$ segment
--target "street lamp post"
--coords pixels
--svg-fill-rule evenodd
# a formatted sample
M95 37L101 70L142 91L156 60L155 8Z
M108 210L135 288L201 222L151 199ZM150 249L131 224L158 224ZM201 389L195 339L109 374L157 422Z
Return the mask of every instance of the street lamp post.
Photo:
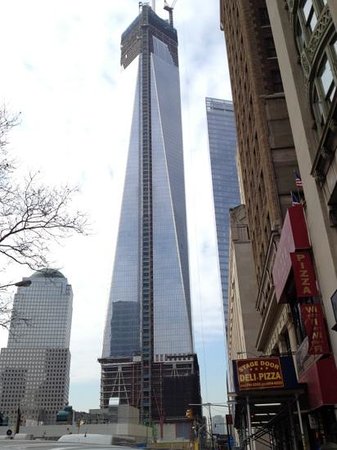
M0 289L2 289L13 286L20 287L27 287L31 285L31 280L24 280L14 283L12 283L0 286Z

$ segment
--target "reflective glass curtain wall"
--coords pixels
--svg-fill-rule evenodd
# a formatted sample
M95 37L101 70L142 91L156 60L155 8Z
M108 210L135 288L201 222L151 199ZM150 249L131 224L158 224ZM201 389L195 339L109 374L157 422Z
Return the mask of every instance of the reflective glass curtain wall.
M112 396L122 396L125 402L131 403L139 396L142 420L151 421L153 403L157 403L160 396L161 407L157 407L157 416L163 414L165 401L157 365L167 363L166 368L185 358L190 362L190 374L193 374L193 352L186 215L178 58L178 34L171 23L158 17L148 4L140 4L140 14L122 35L121 50L121 64L128 73L136 72L135 85L136 89L124 189L108 309L103 342L101 390L101 405L105 406ZM129 364L139 364L140 377L133 375L139 370ZM179 408L185 408L184 400ZM124 360L124 366L117 366ZM130 382L123 382L130 377ZM157 388L160 392L154 393Z
M148 4L140 4L140 14L122 35L121 50L121 64L130 74L134 70L136 88L129 149L116 250L102 353L101 405L106 405L111 396L123 396L124 402L132 402L132 398L140 397L141 420L151 421L153 396L163 398L162 383L154 373L161 373L152 364L171 364L187 357L193 373L193 355L187 234L180 97L177 32L171 23L158 17ZM140 364L140 381L133 374L136 369L128 370L125 365ZM163 403L157 410L157 415L163 414L165 408ZM131 376L131 381L123 385L123 379ZM117 368L123 359L125 364ZM158 388L162 393L153 393ZM122 369L125 375L120 376Z
M161 361L171 354L189 354L193 352L192 337L188 256L183 156L180 100L179 72L177 58L177 38L175 29L155 14L148 5L144 5L141 14L122 36L122 46L129 47L122 55L122 64L128 70L136 64L138 68L134 109L121 213L104 340L102 357L121 357L134 356L141 351L142 300L147 287L152 289L153 323L153 360ZM139 46L138 40L133 42L133 33L143 19L146 12L149 25L148 49ZM150 184L147 184L144 169L144 142L150 133ZM152 258L149 287L143 269L147 251ZM151 224L144 224L146 200L149 196L151 201ZM144 73L145 50L149 50L149 73ZM148 130L145 126L146 110L150 111ZM150 228L150 246L145 238L147 227ZM149 86L144 86L144 76L149 77Z
M238 181L236 161L236 132L233 106L232 102L213 98L206 98L206 106L208 130L210 158L216 225L218 252L225 321L227 324L228 294L229 224L229 209L237 206L240 202L239 186Z

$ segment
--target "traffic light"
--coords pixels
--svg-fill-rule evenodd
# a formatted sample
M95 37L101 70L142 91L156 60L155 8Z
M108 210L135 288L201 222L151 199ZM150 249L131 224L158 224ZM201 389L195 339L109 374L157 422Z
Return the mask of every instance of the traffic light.
M185 416L189 419L193 419L193 410L191 409L187 409L186 412Z

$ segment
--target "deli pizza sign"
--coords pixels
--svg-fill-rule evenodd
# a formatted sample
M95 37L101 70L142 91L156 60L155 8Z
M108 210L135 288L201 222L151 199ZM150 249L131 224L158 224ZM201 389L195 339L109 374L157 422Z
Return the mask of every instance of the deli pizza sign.
M265 389L269 389L284 388L284 381L279 357L271 357L269 358L244 359L236 361L238 383L240 391L244 390Z

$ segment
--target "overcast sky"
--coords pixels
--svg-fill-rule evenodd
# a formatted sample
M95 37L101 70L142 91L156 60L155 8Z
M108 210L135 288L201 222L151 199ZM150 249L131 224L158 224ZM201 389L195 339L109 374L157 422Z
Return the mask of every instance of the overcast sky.
M88 237L80 236L69 239L60 246L51 247L51 258L73 287L74 297L71 348L72 357L71 370L70 403L77 410L99 407L100 367L96 360L101 355L104 324L111 277L131 119L129 112L135 86L126 84L119 65L121 34L138 14L138 0L0 0L0 46L1 50L0 99L12 112L21 112L21 125L12 132L10 150L17 160L21 171L40 171L45 182L56 184L71 183L81 187L75 203L88 212L93 233ZM225 359L222 311L214 229L205 106L205 96L231 99L224 40L219 24L219 6L217 0L177 0L173 20L178 31L189 233L189 242L195 346L200 363L203 401L220 403L225 401ZM31 275L31 271L13 268L2 274L1 285ZM166 17L162 0L157 0L156 9L159 16ZM1 334L1 346L6 346L6 334ZM213 414L224 414L224 410L214 408Z

